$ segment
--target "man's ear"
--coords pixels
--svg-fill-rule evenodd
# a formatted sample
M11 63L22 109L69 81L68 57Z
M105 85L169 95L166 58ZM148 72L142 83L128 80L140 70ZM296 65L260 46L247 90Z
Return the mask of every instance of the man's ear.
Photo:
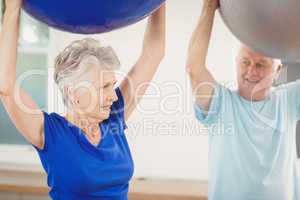
M277 68L277 73L280 73L283 68L283 64L279 64L279 66Z
M278 78L283 68L283 64L279 64L276 69L275 75L274 79L275 77L275 80Z

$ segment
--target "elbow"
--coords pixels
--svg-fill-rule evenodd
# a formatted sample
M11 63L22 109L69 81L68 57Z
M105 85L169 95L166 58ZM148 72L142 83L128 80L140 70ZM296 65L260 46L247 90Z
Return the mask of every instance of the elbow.
M196 64L192 62L187 62L187 64L185 66L186 73L192 78L198 77L199 75L203 74L204 70L206 70L206 68L204 64Z
M8 92L6 90L0 89L0 97L3 97L8 96Z
M141 57L148 60L151 60L152 62L159 63L164 59L165 55L165 48L163 47L159 48L153 48L155 49L148 51L150 50L144 50Z
M1 88L0 89L0 96L2 97L10 95L9 94L8 90Z
M190 78L194 77L196 73L193 67L191 66L193 65L187 64L186 63L185 70L187 74Z
M159 57L160 55L161 60L162 59L165 57L166 51L166 46L165 42L166 41L162 42L160 46L158 47L160 48L157 48L158 52L157 50Z
M5 96L7 93L7 87L2 84L1 83L0 81L0 96Z
M157 55L157 59L160 63L165 57L165 49L162 49L164 50L159 51Z
M202 59L197 56L198 55L188 54L188 57L186 61L186 71L190 74L198 73L202 71L204 70L202 69L206 69L206 63L205 59Z
M156 48L156 51L154 51L154 56L155 60L158 60L156 61L161 62L165 57L166 52L165 47L164 45L159 48Z
M0 85L0 96L7 96L11 95L13 91L12 87L10 87L6 85Z

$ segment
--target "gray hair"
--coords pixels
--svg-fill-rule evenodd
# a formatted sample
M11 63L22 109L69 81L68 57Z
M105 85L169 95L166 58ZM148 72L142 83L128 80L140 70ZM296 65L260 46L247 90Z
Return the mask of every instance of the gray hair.
M242 43L237 43L234 47L234 52L235 54L239 54L239 52L240 52L242 48L247 47L245 48L249 48L254 51L253 49ZM270 56L265 56L267 57L271 59L272 59L273 63L273 67L279 67L277 66L282 65L282 63L281 59L269 57Z
M100 42L94 39L90 38L86 38L81 40L77 40L73 42L69 45L56 57L54 67L55 68L54 75L54 79L60 90L62 94L63 98L64 104L67 105L67 98L65 92L65 86L74 82L81 75L88 70L86 66L79 67L81 62L86 58L90 56L93 56L97 58L103 68L107 70L116 70L120 68L120 62L114 51L111 47L105 47L101 46Z

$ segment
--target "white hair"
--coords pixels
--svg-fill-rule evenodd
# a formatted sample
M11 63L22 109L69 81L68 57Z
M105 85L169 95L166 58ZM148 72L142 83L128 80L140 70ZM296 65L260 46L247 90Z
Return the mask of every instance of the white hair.
M84 65L79 65L82 61L90 56L96 57L99 62L104 69L111 70L116 70L120 68L120 64L119 60L114 51L111 47L105 47L101 46L100 42L94 39L90 38L86 38L81 40L77 40L73 42L69 45L56 57L55 62L54 69L55 67L54 75L54 79L60 90L62 94L63 98L64 104L68 106L67 96L65 93L65 87L67 84L71 84L77 81L78 77L86 72L89 68Z
M246 45L242 43L239 43L239 42L235 44L233 50L233 52L237 55L239 55L240 52L243 47L244 47L248 48L253 49L251 48ZM273 63L273 67L279 67L277 66L282 65L282 63L281 59L276 58L272 58L270 57L268 58L272 59ZM267 57L269 56L265 56Z

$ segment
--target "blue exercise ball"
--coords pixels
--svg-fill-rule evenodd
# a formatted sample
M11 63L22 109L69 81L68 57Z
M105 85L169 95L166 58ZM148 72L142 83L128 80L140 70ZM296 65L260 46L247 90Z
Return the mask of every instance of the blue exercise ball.
M111 31L115 29L127 26L136 22L146 17L159 7L166 0L25 0L23 3L23 7L26 12L34 18L49 25L54 28L65 31L74 33L89 34L102 33Z

